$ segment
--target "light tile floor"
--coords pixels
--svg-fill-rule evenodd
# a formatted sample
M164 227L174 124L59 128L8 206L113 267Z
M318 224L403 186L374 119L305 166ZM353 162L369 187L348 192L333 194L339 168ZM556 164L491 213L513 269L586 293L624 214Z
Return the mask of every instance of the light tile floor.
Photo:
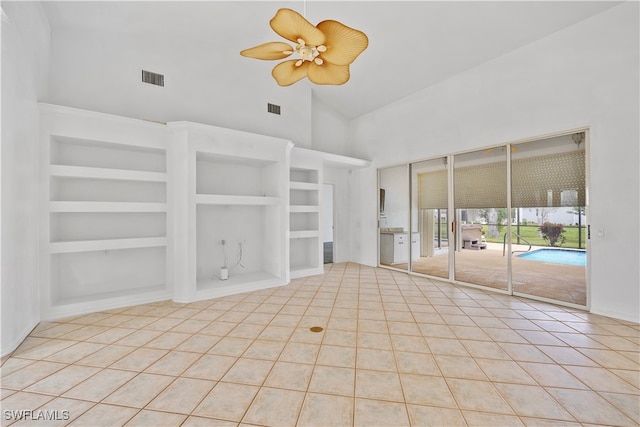
M287 286L187 304L159 302L41 323L12 355L2 360L2 425L147 426L302 425L306 426L499 425L640 425L640 326L575 310L354 264L329 264L324 275L294 280ZM324 332L310 332L311 326L323 326ZM53 420L27 419L52 416Z

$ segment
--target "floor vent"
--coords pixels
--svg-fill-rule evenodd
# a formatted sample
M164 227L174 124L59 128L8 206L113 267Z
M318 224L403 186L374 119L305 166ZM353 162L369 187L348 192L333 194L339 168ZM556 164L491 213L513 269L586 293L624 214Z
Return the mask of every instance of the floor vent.
M151 84L164 87L164 75L144 70L142 70L142 82Z
M267 104L268 110L266 110L270 113L276 114L279 115L281 114L281 106L269 103Z

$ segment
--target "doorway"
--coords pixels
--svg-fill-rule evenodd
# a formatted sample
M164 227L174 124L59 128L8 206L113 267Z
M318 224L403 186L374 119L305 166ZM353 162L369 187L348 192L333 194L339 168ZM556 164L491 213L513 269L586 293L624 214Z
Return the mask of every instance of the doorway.
M322 204L321 221L322 225L321 236L323 240L323 254L324 264L334 263L334 184L323 184L322 199Z

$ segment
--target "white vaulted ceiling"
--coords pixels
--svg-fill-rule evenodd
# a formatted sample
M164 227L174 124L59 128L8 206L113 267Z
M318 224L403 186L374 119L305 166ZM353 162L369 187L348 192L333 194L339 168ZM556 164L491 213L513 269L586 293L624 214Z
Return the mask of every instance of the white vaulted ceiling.
M312 86L314 95L347 118L355 118L464 71L503 55L615 6L618 2L570 1L505 2L411 1L262 1L254 2L198 1L192 2L138 1L123 2L75 1L64 2L46 1L44 7L50 22L53 35L68 28L105 31L188 43L197 43L204 47L202 54L214 56L219 60L227 58L241 76L269 75L276 61L262 61L244 58L239 62L239 51L267 41L285 41L272 31L268 23L279 7L289 7L303 14L313 25L325 19L333 19L367 33L370 45L351 66L351 80L342 86ZM310 84L306 81L295 84Z

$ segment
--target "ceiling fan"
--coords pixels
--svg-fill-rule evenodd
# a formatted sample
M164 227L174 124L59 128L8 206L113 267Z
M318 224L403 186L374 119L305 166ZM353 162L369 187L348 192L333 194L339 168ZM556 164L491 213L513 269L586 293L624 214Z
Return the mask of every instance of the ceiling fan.
M314 26L301 15L294 10L283 8L278 10L276 14L270 21L270 26L277 34L294 43L295 47L283 42L270 42L240 51L241 56L265 60L277 60L286 58L294 53L298 53L298 59L288 60L280 63L273 68L272 75L280 86L289 86L306 77L312 82L319 85L341 85L347 82L350 77L349 65L368 47L368 38L363 32L349 27L335 20L325 20Z

